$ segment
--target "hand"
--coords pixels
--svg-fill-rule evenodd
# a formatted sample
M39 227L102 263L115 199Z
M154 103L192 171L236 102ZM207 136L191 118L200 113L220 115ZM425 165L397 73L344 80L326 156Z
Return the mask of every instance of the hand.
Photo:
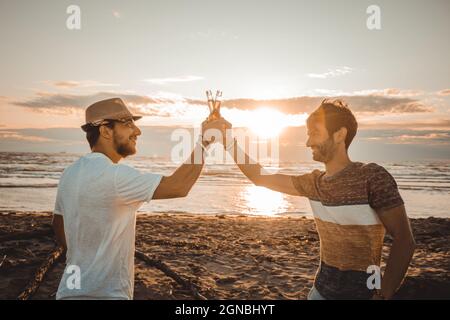
M216 120L205 120L202 124L202 130L203 142L205 146L215 142L216 138L219 138L219 140L222 140L222 143L225 147L226 143L227 132L228 134L232 127L231 123L226 120L222 117ZM222 138L220 139L219 132Z

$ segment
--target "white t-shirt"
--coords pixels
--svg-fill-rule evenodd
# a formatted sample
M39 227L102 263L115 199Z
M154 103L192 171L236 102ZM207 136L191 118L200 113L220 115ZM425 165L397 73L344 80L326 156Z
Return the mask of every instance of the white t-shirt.
M56 299L132 299L134 286L134 261L136 212L143 203L151 200L154 192L161 180L161 175L140 172L134 168L121 164L115 164L104 154L95 152L87 154L65 169L59 182L54 213L63 216L65 233L67 245L66 267L57 292Z

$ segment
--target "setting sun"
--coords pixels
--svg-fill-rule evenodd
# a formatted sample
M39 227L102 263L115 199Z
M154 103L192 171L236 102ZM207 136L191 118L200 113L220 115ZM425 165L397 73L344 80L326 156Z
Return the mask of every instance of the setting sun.
M224 108L223 113L224 117L232 122L234 127L244 127L248 128L256 135L263 139L268 138L276 137L282 132L284 128L291 126L300 126L305 124L305 120L307 116L306 113L291 115L283 113L273 108L267 107L261 107L255 110L240 110Z
M277 136L288 124L285 120L285 115L282 113L273 109L267 108L263 108L253 111L253 119L249 122L248 126L254 133L260 137L264 138L268 138Z

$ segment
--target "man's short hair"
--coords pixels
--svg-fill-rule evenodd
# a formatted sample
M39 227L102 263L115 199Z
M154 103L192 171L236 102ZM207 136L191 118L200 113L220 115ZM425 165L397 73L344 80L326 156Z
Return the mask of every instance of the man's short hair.
M317 118L323 120L326 128L330 137L339 130L344 127L347 129L347 134L345 140L345 146L347 150L356 134L358 125L355 117L351 111L348 107L346 103L338 99L334 100L324 99L321 104L308 118L308 122L312 120Z
M86 128L86 138L89 144L91 149L95 146L100 136L100 131L99 133L100 126L98 126L88 125ZM104 125L112 129L113 128L114 128L115 121L110 121Z

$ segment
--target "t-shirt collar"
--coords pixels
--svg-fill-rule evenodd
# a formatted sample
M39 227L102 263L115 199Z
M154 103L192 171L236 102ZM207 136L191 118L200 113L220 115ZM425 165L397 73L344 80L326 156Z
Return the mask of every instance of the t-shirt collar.
M345 173L352 168L355 163L356 162L350 162L348 165L333 175L331 176L325 176L325 173L322 178L326 180L331 180L336 178L340 176Z
M105 158L111 162L112 164L112 160L109 157L104 154L100 152L91 152L86 155L86 157L90 158L94 158L101 157Z

